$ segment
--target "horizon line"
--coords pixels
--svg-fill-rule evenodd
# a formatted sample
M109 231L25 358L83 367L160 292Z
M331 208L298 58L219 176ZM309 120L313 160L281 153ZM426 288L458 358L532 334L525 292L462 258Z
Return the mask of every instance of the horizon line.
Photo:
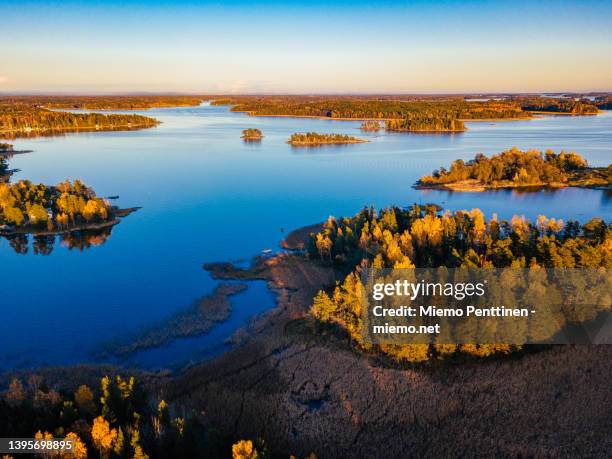
M612 89L607 90L569 91L518 91L480 92L476 91L456 92L422 92L418 91L412 92L277 92L250 92L238 93L216 92L203 92L189 91L185 92L175 91L101 91L83 92L61 91L14 91L0 92L0 97L14 97L45 96L49 97L62 96L83 97L88 96L92 97L101 96L191 96L234 97L249 96L258 97L281 96L309 96L313 97L322 96L380 96L384 97L393 96L490 96L513 95L593 95L612 93Z

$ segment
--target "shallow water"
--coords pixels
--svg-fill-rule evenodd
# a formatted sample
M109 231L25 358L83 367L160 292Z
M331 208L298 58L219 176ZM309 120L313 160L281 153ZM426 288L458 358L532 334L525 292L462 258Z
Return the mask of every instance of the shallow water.
M96 352L104 342L125 338L168 317L212 291L216 284L201 267L202 263L221 260L246 260L266 249L276 249L283 234L298 227L324 220L329 215L352 215L362 207L434 202L451 209L480 207L488 217L494 212L504 219L520 213L534 219L539 213L558 218L586 220L595 215L612 220L611 195L595 190L567 189L526 193L506 190L481 193L457 193L412 189L417 178L458 158L471 159L478 151L489 155L510 147L573 150L586 157L593 166L604 166L612 161L612 112L595 117L548 117L525 121L467 123L468 132L451 135L361 133L358 122L281 118L256 118L229 112L227 107L201 107L140 111L164 121L159 127L142 131L69 134L65 136L16 140L15 149L33 149L34 153L12 157L11 167L22 169L13 179L26 178L36 182L55 183L66 178L81 178L102 196L119 195L118 205L143 207L116 226L105 243L79 252L56 243L51 255L16 254L6 240L0 240L0 276L3 285L0 331L0 369L97 361ZM224 341L252 315L273 306L273 298L262 283L255 283L249 290L231 299L235 310L228 321L207 336L178 340L162 348L142 352L120 362L155 368L189 362L224 349ZM291 147L285 143L291 133L307 131L348 133L370 139L369 143L308 149ZM240 138L242 128L260 128L265 136L261 143L244 143Z

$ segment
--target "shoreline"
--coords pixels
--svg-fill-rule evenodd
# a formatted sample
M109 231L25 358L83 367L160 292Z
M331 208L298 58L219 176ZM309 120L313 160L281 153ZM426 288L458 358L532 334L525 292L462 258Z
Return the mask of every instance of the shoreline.
M27 137L44 136L46 133L52 135L56 133L58 134L74 132L101 132L137 130L151 128L159 126L162 122L156 119L156 123L143 125L144 124L137 124L135 125L130 123L121 125L81 127L77 128L71 127L49 128L35 128L3 130L0 130L0 138L6 136Z
M317 142L301 142L287 141L286 143L292 146L301 147L314 147L328 145L343 145L347 144L368 143L370 140L358 139L357 140L343 141L339 141Z
M561 112L543 111L525 111L524 113L534 116L527 116L500 118L457 118L458 121L467 122L496 122L525 121L535 119L545 115L554 116L597 116L604 111L599 109L598 113L594 113L578 114ZM297 118L316 119L336 121L391 121L402 118L377 118L361 117L357 118L343 117L332 117L312 115L275 114L259 114L254 111L242 110L234 110L230 109L230 112L237 113L243 113L249 116L258 117L285 118Z
M543 111L527 111L530 113L537 115L568 116L596 116L602 113L602 112L603 111L598 109L598 113L569 113L565 112Z
M465 129L447 130L424 129L412 130L384 129L386 132L403 134L408 133L422 133L445 134L449 134L462 133L468 131L466 127Z
M553 190L565 188L600 189L603 190L610 189L610 185L596 184L591 185L575 183L563 183L559 182L541 183L534 183L515 185L510 184L490 185L479 183L452 182L444 184L422 184L416 183L413 188L419 190L436 190L462 192L483 192L495 190L513 189L520 190L537 190L544 189Z
M336 121L391 121L402 118L373 118L363 117L359 118L339 117L332 117L312 115L301 115L279 114L258 114L254 111L230 110L232 113L243 113L249 116L258 117L285 118L297 118L316 119ZM469 122L490 122L494 121L498 122L505 121L521 121L533 119L530 115L526 117L510 118L499 118L473 119L457 118L458 121ZM408 131L412 133L417 131ZM432 131L436 133L441 131Z
M123 107L103 107L105 108L89 107L85 106L81 107L55 107L44 105L41 107L49 110L59 110L61 111L66 110L70 111L75 110L80 110L96 112L101 111L144 111L161 108L163 109L168 108L195 107L199 106L206 101L202 100L198 103L194 104L179 104L157 105L127 108Z
M117 209L113 210L112 214L114 218L103 222L87 223L76 225L68 228L49 231L45 229L40 229L29 227L23 227L6 230L0 229L0 237L8 237L21 235L44 236L52 236L65 234L69 234L75 232L93 230L93 231L112 227L121 222L121 218L125 217L139 209L139 207L131 207L133 208Z
M464 122L493 122L516 121L522 121L531 120L537 117L529 116L524 117L504 118L482 118L476 119L464 118L460 118L457 120Z

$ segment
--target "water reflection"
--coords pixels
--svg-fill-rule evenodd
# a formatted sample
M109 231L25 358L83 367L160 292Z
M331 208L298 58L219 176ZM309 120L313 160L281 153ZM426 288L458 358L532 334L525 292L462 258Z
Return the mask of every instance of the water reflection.
M69 250L80 252L105 244L110 237L112 230L112 226L99 229L92 229L75 231L58 235L36 235L20 234L4 236L15 253L21 255L25 255L29 253L36 255L47 256L51 254L58 239L61 246ZM32 240L30 253L30 236Z
M263 139L247 138L243 138L243 143L247 145L257 146L261 144L262 140Z

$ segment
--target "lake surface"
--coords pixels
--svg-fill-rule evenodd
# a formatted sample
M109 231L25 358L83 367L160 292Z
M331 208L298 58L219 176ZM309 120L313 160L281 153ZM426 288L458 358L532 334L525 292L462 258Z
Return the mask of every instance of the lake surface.
M505 219L517 214L533 218L542 213L550 217L585 221L596 215L612 221L612 196L601 191L569 188L555 191L463 193L417 190L411 186L421 176L460 157L466 161L479 152L489 155L511 147L578 151L595 167L612 163L612 112L595 117L547 117L527 121L467 123L468 132L451 135L360 133L360 122L281 118L258 118L229 112L227 107L197 107L141 111L164 122L158 127L142 131L69 134L65 136L15 140L15 149L33 149L34 153L12 157L10 167L22 169L13 178L53 184L66 178L83 180L101 196L120 195L117 205L143 207L118 224L104 243L81 251L56 242L50 255L35 254L31 242L27 254L17 254L6 240L0 239L0 265L2 320L0 327L0 369L102 361L98 352L103 344L122 339L161 322L211 292L216 284L200 266L211 261L245 261L267 249L278 250L278 243L289 230L325 220L329 215L352 215L364 206L384 206L434 202L452 210L480 207L489 218L494 213ZM230 299L234 310L229 320L206 335L178 340L160 348L143 351L117 363L139 365L148 368L171 367L204 358L224 350L226 340L254 315L274 306L274 298L263 282L255 282L244 292ZM348 133L369 139L369 143L311 149L293 148L285 143L291 133L307 131ZM260 128L265 136L260 144L245 143L239 138L244 128Z

